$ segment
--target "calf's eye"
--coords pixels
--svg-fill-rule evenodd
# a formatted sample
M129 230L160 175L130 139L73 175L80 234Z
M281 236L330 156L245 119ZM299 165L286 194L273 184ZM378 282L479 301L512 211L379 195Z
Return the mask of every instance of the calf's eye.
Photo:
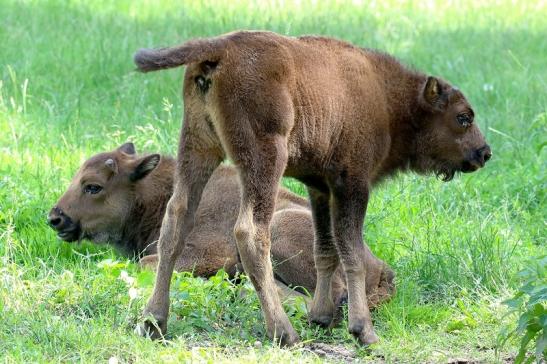
M471 125L471 121L470 117L466 114L458 114L456 118L460 125L461 125L464 127L468 127Z
M92 194L96 194L103 190L102 186L95 184L86 184L84 188L84 193Z

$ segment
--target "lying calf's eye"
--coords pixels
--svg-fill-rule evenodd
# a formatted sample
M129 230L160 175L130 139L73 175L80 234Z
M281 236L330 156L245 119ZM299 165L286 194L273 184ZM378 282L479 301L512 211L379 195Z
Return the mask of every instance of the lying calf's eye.
M471 121L470 117L466 114L460 114L458 115L457 116L457 120L461 126L467 127L471 125Z
M94 184L89 184L84 187L84 193L95 194L99 193L103 189L100 185Z

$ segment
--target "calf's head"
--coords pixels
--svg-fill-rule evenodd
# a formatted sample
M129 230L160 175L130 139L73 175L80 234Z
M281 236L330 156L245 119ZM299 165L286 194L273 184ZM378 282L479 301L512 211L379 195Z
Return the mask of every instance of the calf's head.
M160 154L154 154L142 157L137 157L133 143L126 143L111 152L97 154L89 159L83 164L74 177L68 189L49 213L47 219L50 226L57 231L59 238L69 242L86 239L99 243L120 239L124 224L136 200L135 189L136 183L150 173L158 164L160 160Z
M456 172L473 172L484 166L492 155L491 150L474 119L474 111L461 91L442 80L432 77L428 77L419 96L420 117L416 140L416 153L413 167L419 172L434 172L445 181L451 180Z

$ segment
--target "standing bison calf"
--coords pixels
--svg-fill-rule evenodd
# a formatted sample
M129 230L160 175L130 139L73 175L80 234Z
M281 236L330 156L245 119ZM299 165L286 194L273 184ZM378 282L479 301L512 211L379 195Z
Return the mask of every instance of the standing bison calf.
M332 277L341 261L347 281L349 300L349 331L366 345L377 341L366 300L366 247L363 241L362 228L370 191L380 180L399 171L411 170L420 173L436 173L449 181L457 171L468 172L479 170L492 155L474 119L474 112L462 92L442 80L407 68L391 56L332 39L312 36L288 37L269 32L236 32L217 37L190 41L177 47L140 51L134 56L137 67L144 72L187 65L184 81L184 125L181 133L174 193L168 204L160 236L160 261L154 291L144 312L156 318L140 327L142 333L156 336L165 331L169 307L169 284L176 258L186 243L203 189L216 166L228 156L236 165L242 187L240 210L234 230L242 263L258 294L269 335L286 344L298 342L298 336L289 321L276 294L270 257L270 231L279 181L283 174L297 178L308 186L315 229L314 255L317 272L317 284L309 319L325 327L332 321L335 309L331 294Z
M141 156L137 154L132 143L127 143L112 151L95 155L85 162L74 177L70 186L48 215L48 221L62 239L69 242L87 239L97 243L110 243L129 256L143 256L141 263L147 265L157 265L157 242L166 205L172 193L175 161L168 157L161 157L157 154ZM199 276L207 277L213 275L223 267L230 275L237 271L238 258L235 240L232 232L239 210L240 188L234 167L220 166L213 174L204 190L200 204L196 212L194 227L187 238L187 243L176 261L175 268L179 271L190 271ZM285 189L280 189L272 225L272 259L276 261L275 274L278 286L303 287L313 294L316 278L313 256L313 229L309 204L306 200ZM369 305L375 306L391 297L395 290L393 279L394 275L389 267L367 250L367 289ZM343 273L340 268L336 273L332 289L333 300L338 303L345 299L347 292Z

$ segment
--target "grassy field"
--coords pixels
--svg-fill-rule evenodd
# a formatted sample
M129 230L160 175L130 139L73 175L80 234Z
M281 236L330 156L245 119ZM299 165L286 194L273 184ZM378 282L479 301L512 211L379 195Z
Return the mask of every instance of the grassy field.
M543 1L440 2L430 1L285 1L248 3L241 1L22 1L0 0L0 359L9 362L171 362L339 361L354 358L379 362L448 362L455 359L485 362L511 361L517 350L512 340L495 354L499 329L516 321L516 316L506 316L503 303L520 283L515 272L546 252L546 214L547 64L547 4ZM374 312L373 317L381 342L368 350L360 349L346 331L345 324L331 332L307 326L303 302L286 303L293 323L307 344L290 350L281 349L266 339L258 303L248 283L236 286L219 275L207 281L177 274L172 292L173 305L168 342L159 344L132 334L151 289L153 277L108 248L85 244L73 245L59 241L45 223L46 214L66 187L79 164L88 156L132 139L141 151L175 152L182 109L180 98L182 68L146 75L135 73L131 58L137 48L172 45L193 37L215 35L236 29L266 29L289 35L324 34L393 53L408 64L451 81L467 94L495 156L485 169L444 184L433 177L401 176L379 187L373 194L363 232L373 251L397 270L397 297ZM312 348L317 341L337 350L338 355L325 357ZM284 183L302 194L303 188L289 179Z

